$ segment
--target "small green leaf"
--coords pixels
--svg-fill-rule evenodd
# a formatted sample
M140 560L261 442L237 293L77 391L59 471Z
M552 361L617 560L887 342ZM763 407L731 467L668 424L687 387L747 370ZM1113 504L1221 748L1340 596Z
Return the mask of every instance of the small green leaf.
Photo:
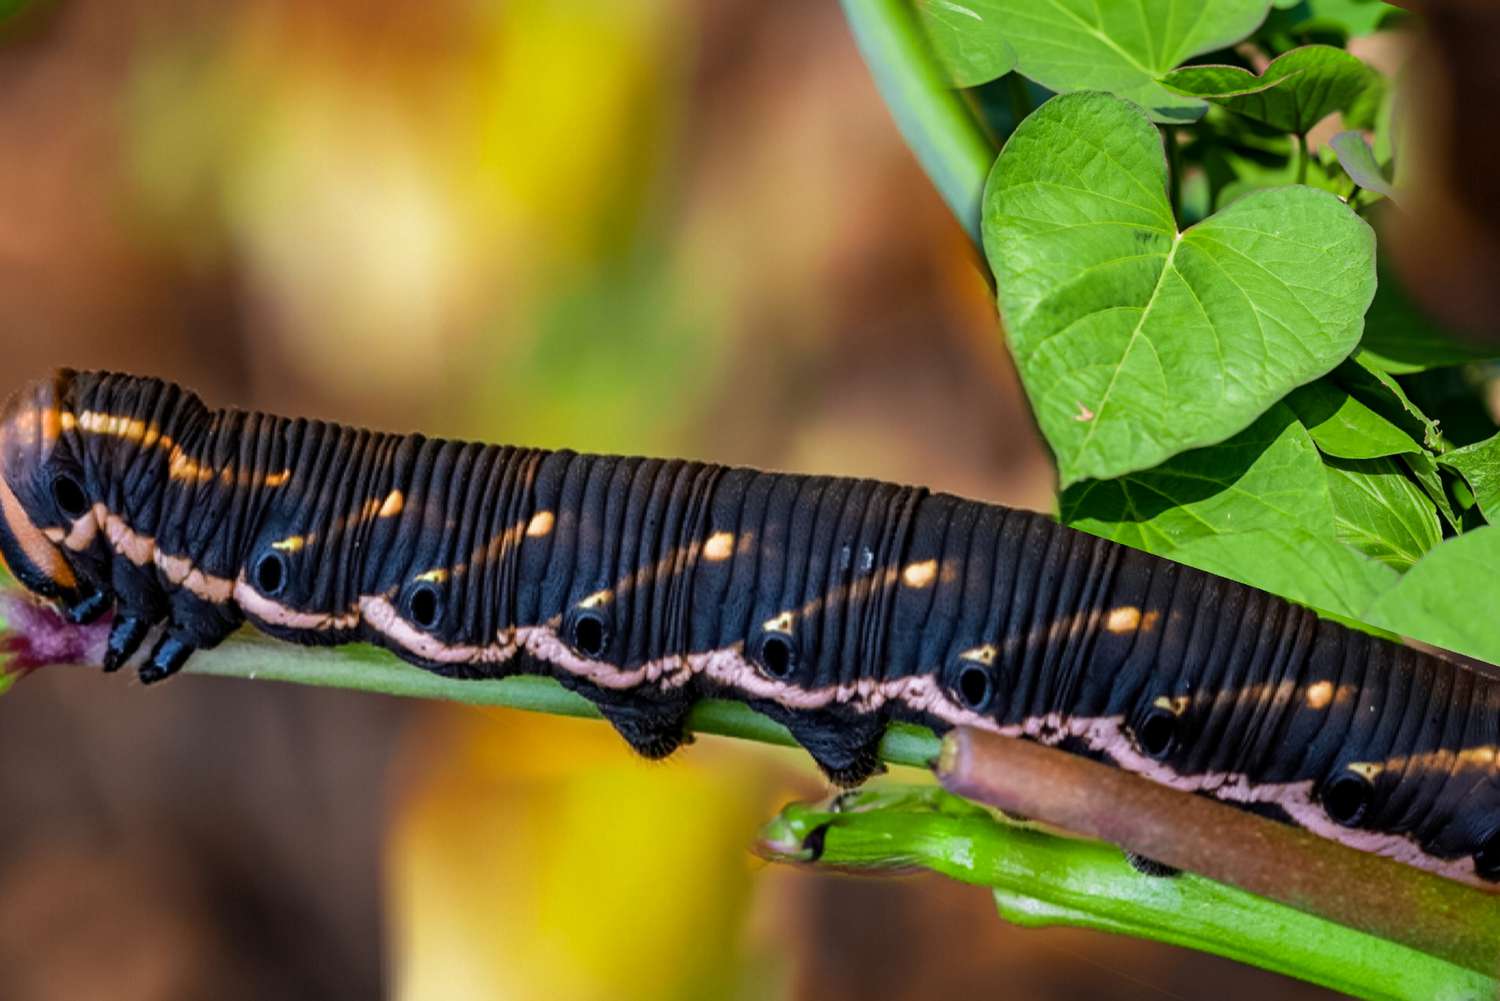
M1309 45L1292 50L1272 61L1259 76L1239 67L1223 65L1192 66L1176 70L1162 77L1162 83L1173 90L1213 102L1282 131L1304 135L1326 116L1349 106L1370 86L1376 74L1366 64L1343 50L1323 45Z
M917 7L925 31L941 63L956 87L974 87L999 78L1015 68L1016 54L1004 36L1002 19L987 0L917 0Z
M1066 489L1060 497L1061 520L1074 527L1155 553L1168 554L1204 537L1261 530L1276 532L1300 528L1310 534L1331 537L1333 511L1321 461L1309 435L1286 406L1278 404L1252 426L1224 442L1187 452L1157 467L1111 480L1091 480Z
M1317 380L1292 392L1285 400L1309 432L1320 451L1329 456L1345 459L1369 459L1420 451L1421 446L1402 430L1328 380Z
M1386 419L1422 443L1428 449L1439 451L1445 446L1437 423L1426 416L1409 398L1393 377L1381 369L1361 351L1335 369L1331 375L1331 381L1344 389Z
M1399 8L1379 0L1285 0L1274 4L1279 10L1269 18L1265 26L1267 31L1301 35L1317 32L1335 32L1347 39L1372 34L1379 29L1387 18L1404 14Z
M1358 358L1366 366L1393 375L1404 375L1435 368L1460 364L1495 356L1495 349L1464 342L1445 330L1414 302L1403 288L1397 275L1382 263L1378 270L1378 286L1375 297L1367 313Z
M1166 195L1166 164L1159 134L1139 108L1104 94L1089 93L1055 97L1030 116L1008 141L991 173L985 194L983 232L1009 342L1042 430L1056 454L1062 485L1152 467L1180 451L1220 441L1246 427L1286 393L1335 367L1356 345L1374 286L1374 232L1335 196L1300 186L1257 192L1179 234Z
M1340 164L1353 181L1361 187L1379 194L1394 201L1399 201L1396 190L1385 177L1369 144L1358 131L1345 131L1337 134L1330 140L1330 145L1337 156Z
M1500 433L1483 441L1448 452L1438 459L1439 463L1457 472L1468 484L1486 520L1493 524L1500 525Z
M1500 526L1490 525L1450 538L1423 557L1396 585L1381 595L1363 616L1372 623L1405 636L1500 665L1500 618L1492 613L1500 599L1495 586L1495 568L1500 565Z
M1436 507L1448 524L1455 529L1462 527L1462 520L1459 512L1455 510L1444 488L1443 479L1432 456L1425 452L1401 454L1399 459Z
M1338 540L1299 528L1272 530L1263 529L1200 537L1166 554L1177 561L1254 586L1347 621L1357 619L1364 609L1399 578L1397 572L1381 562L1365 557Z
M1333 505L1335 537L1360 552L1397 570L1406 570L1443 539L1436 509L1421 488L1405 476L1400 466L1389 457L1363 460L1326 459L1328 482Z
M1157 122L1191 122L1203 115L1203 101L1169 91L1157 82L1159 78L1191 57L1234 44L1247 36L1263 22L1270 0L1111 0L1105 3L1088 0L967 0L966 5L981 7L997 16L1017 57L1017 67L1023 75L1058 93L1100 89L1141 104Z

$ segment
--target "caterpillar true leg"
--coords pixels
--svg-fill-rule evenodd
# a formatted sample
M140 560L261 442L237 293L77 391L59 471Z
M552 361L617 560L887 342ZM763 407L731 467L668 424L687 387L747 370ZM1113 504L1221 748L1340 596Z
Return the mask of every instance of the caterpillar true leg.
M112 624L103 660L103 667L106 672L116 671L128 661L140 647L152 627L152 622L146 618L127 614L120 614Z

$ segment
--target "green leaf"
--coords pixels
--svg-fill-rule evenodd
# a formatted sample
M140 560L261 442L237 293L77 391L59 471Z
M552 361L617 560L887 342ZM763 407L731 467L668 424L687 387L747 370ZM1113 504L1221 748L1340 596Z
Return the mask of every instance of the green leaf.
M1497 352L1458 339L1437 323L1410 298L1393 271L1381 263L1378 272L1378 289L1365 319L1365 328L1360 345L1359 359L1365 366L1395 375L1404 375L1432 368L1461 364L1494 356Z
M1100 89L1141 104L1157 122L1191 122L1203 114L1204 102L1165 89L1157 79L1191 57L1234 44L1249 35L1265 18L1269 0L1088 0L965 0L966 4L996 15L1017 56L1017 67L1023 75L1058 93Z
M1062 485L1147 468L1187 449L1220 441L1246 427L1284 394L1335 367L1356 345L1374 288L1374 232L1344 204L1330 194L1299 187L1257 192L1179 234L1166 195L1166 164L1159 134L1140 109L1105 94L1090 93L1054 97L1023 122L1001 152L985 190L983 234L1008 338L1043 433L1056 453Z
M1060 499L1061 519L1067 524L1273 593L1351 621L1395 579L1395 571L1361 554L1334 538L1334 507L1323 464L1309 434L1280 403L1247 430L1223 443L1185 453L1158 467L1109 481L1090 481L1065 490Z
M1278 9L1267 21L1265 27L1268 31L1302 35L1315 32L1333 31L1347 39L1371 34L1378 30L1387 17L1403 15L1401 8L1375 0L1286 0L1275 4Z
M1493 524L1500 525L1500 433L1483 441L1448 452L1439 458L1438 462L1460 474L1473 492L1476 501L1486 520Z
M1166 554L1177 561L1266 590L1344 620L1356 620L1370 603L1398 580L1398 573L1383 563L1363 557L1339 540L1298 528L1275 530L1263 529L1200 537Z
M1361 187L1395 201L1399 201L1396 190L1385 177L1369 144L1358 131L1345 131L1334 135L1329 144L1337 156L1340 164L1352 180Z
M1500 565L1500 526L1484 526L1447 540L1427 554L1393 587L1381 595L1366 612L1367 621L1403 635L1500 665L1500 618L1492 613L1500 597L1494 584L1496 567Z
M1340 49L1323 45L1308 45L1292 50L1272 61L1259 77L1241 67L1222 65L1191 66L1176 70L1163 77L1161 82L1172 90L1211 101L1282 131L1304 135L1326 116L1349 106L1370 86L1376 74L1357 58Z
M1462 526L1462 520L1459 512L1455 510L1444 488L1443 479L1432 456L1425 452L1402 454L1399 459L1437 508L1439 512L1451 527L1458 529Z
M1278 404L1249 428L1224 442L1187 452L1157 467L1111 480L1091 480L1064 490L1060 498L1061 520L1074 527L1155 553L1168 554L1200 538L1259 530L1278 532L1301 529L1310 534L1332 537L1333 509L1319 455L1309 435L1286 406Z
M1328 459L1326 463L1330 495L1333 503L1335 537L1360 552L1397 570L1406 570L1443 539L1436 509L1421 488L1405 476L1400 466L1389 457L1363 460Z
M1004 36L1002 20L985 0L917 0L917 7L925 32L955 87L973 87L999 78L1015 68L1016 54Z
M1437 423L1428 418L1409 398L1393 377L1381 369L1361 351L1332 371L1331 381L1344 389L1382 416L1422 443L1428 449L1440 451L1444 445Z
M1328 380L1318 380L1291 392L1286 400L1323 454L1344 459L1368 459L1420 451L1420 445L1399 428Z

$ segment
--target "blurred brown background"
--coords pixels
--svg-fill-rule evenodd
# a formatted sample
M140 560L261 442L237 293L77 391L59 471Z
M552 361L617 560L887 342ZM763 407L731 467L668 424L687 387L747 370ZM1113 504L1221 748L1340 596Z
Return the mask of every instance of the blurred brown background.
M993 308L968 244L899 140L833 5L723 0L441 0L119 0L33 4L0 28L0 391L63 364L164 375L196 387L210 401L493 440L662 454L917 482L1012 505L1050 509L1053 478L997 332ZM602 725L194 677L147 692L130 679L56 670L31 677L0 704L0 999L634 997L1312 998L1320 992L1228 963L1088 932L1024 931L1001 924L984 892L931 878L859 881L764 867L747 853L757 825L788 797L822 792L801 756L707 739L663 766L637 763Z

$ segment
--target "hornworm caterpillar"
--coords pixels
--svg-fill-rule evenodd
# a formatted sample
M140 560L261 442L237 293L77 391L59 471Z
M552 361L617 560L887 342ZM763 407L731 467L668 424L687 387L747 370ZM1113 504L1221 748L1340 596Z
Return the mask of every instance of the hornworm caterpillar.
M170 676L197 649L215 646L243 621L299 644L374 641L422 668L460 677L547 674L589 699L639 753L659 758L681 744L687 709L703 695L734 698L783 723L835 782L856 784L876 768L876 743L893 719L947 729L959 723L1035 739L1301 826L1326 837L1482 886L1500 881L1500 681L1463 664L1350 630L1269 594L1060 526L1040 515L875 481L767 473L700 463L468 444L206 407L195 395L155 379L65 371L14 396L0 418L0 549L18 580L81 622L115 610L105 667L119 668L164 624L139 673L148 683Z

